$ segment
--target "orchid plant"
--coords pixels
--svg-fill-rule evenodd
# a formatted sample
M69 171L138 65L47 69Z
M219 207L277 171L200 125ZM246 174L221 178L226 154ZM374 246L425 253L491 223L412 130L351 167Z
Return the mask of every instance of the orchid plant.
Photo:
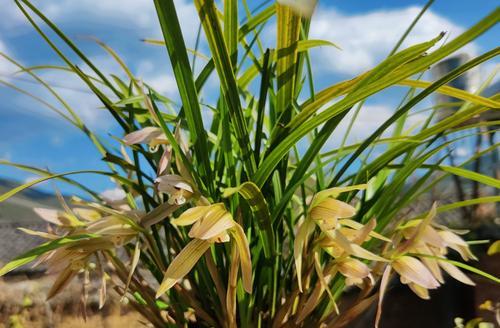
M384 296L395 278L410 288L418 297L429 299L429 290L436 289L450 276L467 285L475 284L463 269L499 282L497 278L449 257L449 251L458 252L464 261L475 260L468 243L460 236L463 232L446 228L438 219L440 213L466 206L499 201L499 196L481 197L443 205L436 203L421 212L407 210L450 174L498 188L499 180L464 168L467 163L496 150L496 144L469 158L458 167L446 166L447 148L465 137L452 134L464 130L468 136L493 132L491 122L472 119L500 107L498 94L489 98L445 85L460 75L499 54L498 47L484 53L433 82L421 80L424 71L492 28L500 18L499 8L460 35L434 48L444 35L436 30L436 38L400 51L400 45L433 1L425 6L387 58L367 72L316 91L309 52L316 47L334 45L328 41L307 38L317 1L307 0L267 2L252 11L247 1L225 0L220 8L214 0L195 0L202 34L211 54L198 75L189 59L203 56L198 49L187 49L173 0L154 0L164 39L146 41L166 48L178 88L179 106L136 77L114 50L98 40L98 44L123 68L123 74L105 75L49 18L28 0L13 0L35 29L62 60L65 66L25 67L5 54L1 55L50 92L63 110L42 101L88 137L110 169L59 173L4 161L0 163L39 174L43 176L0 196L0 202L40 182L54 178L82 189L79 197L60 197L61 210L38 208L34 212L49 224L48 232L21 229L48 241L0 268L0 276L32 261L46 266L47 272L58 274L47 298L55 296L78 275L82 282L82 303L87 302L89 280L98 279L100 307L104 305L109 286L153 327L187 326L220 327L344 327L372 306L378 306L375 326L380 322ZM97 96L124 132L112 140L116 147L112 148L89 128L51 85L38 76L38 69L57 69L77 76ZM408 88L407 94L392 116L360 143L346 144L353 124L365 101L381 91L400 85ZM422 100L434 93L448 94L462 101L461 109L438 122L431 118L441 108L433 107L428 119L414 128L404 124ZM77 174L99 174L114 181L121 193L98 193L72 177ZM221 83L217 101L207 106L199 100L207 79L214 74ZM349 112L354 113L339 147L325 150L326 142ZM276 47L263 49L260 34L266 23L276 21ZM84 71L71 60L66 51L84 61L90 70ZM213 112L210 118L202 116L202 106ZM346 292L358 294L354 301L345 299ZM60 49L53 39L64 42L69 49ZM4 86L21 90L10 82L0 81ZM306 148L301 145L300 140L309 140ZM54 32L47 35L42 25Z

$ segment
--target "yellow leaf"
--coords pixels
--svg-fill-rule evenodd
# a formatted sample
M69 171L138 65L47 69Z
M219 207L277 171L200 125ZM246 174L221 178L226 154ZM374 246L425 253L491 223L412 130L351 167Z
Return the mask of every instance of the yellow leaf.
M339 219L339 224L345 226L358 230L364 227L361 223L360 223L350 219L341 219L340 221ZM371 237L388 242L393 242L388 238L380 234L373 231L372 230L369 234Z
M460 237L454 233L450 231L445 230L438 233L443 239L448 247L453 249L458 252L465 261L467 261L470 259L477 259L471 251L467 243Z
M130 145L144 143L144 144L155 143L157 144L162 143L168 143L161 129L157 127L145 127L145 128L135 131L124 136L123 140L126 145Z
M408 285L413 292L418 296L423 299L426 300L430 299L429 293L427 289L417 284L413 283L409 283Z
M137 241L134 251L132 259L131 264L130 272L129 272L127 280L122 297L126 297L125 296L127 292L134 273L139 261L141 252L140 249L140 243L141 242Z
M412 234L406 238L408 238L407 242L403 243L398 250L399 254L404 254L416 244L420 240L426 229L430 224L432 220L436 215L436 207L438 206L434 202L431 209L427 215L423 220L419 222L417 226L411 228Z
M338 308L336 305L335 299L328 286L329 283L332 277L331 274L324 275L323 272L319 258L319 254L318 252L314 252L314 263L316 272L318 276L318 281L320 282L323 289L326 290L329 297L333 304L335 304L335 308L338 315Z
M97 220L101 218L101 214L97 211L93 209L81 208L74 208L72 209L75 214L81 218L87 221L93 221Z
M51 239L52 240L60 238L61 237L57 235L44 232L36 231L30 229L19 227L17 229L25 233L30 235L37 236L47 239Z
M494 108L500 108L500 103L492 99L483 97L469 93L469 92L459 89L444 85L438 88L436 92L470 102L487 107ZM432 83L427 81L418 80L411 80L407 79L399 82L398 84L408 86L419 88L425 88L429 87Z
M327 232L328 237L338 244L344 251L348 253L364 259L377 261L388 262L388 260L384 258L374 254L366 250L360 246L351 242L337 230L332 231Z
M73 270L71 266L68 266L61 272L54 283L49 291L47 296L47 300L51 299L53 297L59 293L65 286L67 286L70 281L75 277L78 272L78 270Z
M441 272L438 262L434 259L423 257L419 258L431 272L436 279L439 283L444 283L444 279ZM421 252L421 250L417 249L420 254L424 254L427 252Z
M379 328L379 323L381 318L383 301L385 294L389 281L391 270L391 266L387 265L382 275L380 286L379 294L379 298L375 322L375 328Z

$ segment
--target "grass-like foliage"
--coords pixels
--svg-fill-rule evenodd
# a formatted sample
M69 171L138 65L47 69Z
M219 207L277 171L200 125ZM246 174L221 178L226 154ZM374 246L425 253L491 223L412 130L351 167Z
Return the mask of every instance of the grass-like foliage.
M454 249L466 261L475 258L461 236L434 221L437 214L460 207L499 201L497 196L478 198L426 209L425 213L411 213L407 209L447 176L454 175L498 188L499 180L466 169L443 165L451 149L461 138L454 132L482 133L497 124L476 119L500 107L498 94L490 98L449 87L447 83L500 53L497 47L471 60L432 83L420 79L422 73L493 27L500 18L499 8L460 35L434 48L443 37L438 30L434 39L400 50L400 46L421 15L417 16L389 56L366 73L315 91L312 66L308 52L313 47L333 45L328 41L307 39L315 1L307 0L268 2L251 13L245 1L225 0L219 8L213 0L194 0L204 38L210 51L199 74L193 72L192 57L204 56L186 46L173 0L154 0L164 40L146 40L165 48L175 76L180 101L178 106L135 77L115 51L98 41L124 71L110 76L102 73L80 49L28 0L14 0L23 14L66 65L26 68L12 58L2 55L55 96L56 106L5 81L1 83L35 98L86 134L110 169L106 171L91 170L56 174L19 164L3 162L38 174L42 177L0 196L0 201L42 181L56 179L81 187L83 198L61 199L62 210L36 209L36 213L54 227L48 232L25 230L48 241L1 268L0 276L34 260L59 274L48 296L54 296L75 277L82 274L84 302L89 279L100 279L100 303L105 303L107 286L111 286L155 327L178 326L237 327L343 327L378 301L377 323L389 280L397 278L424 299L444 282L444 273L466 284L474 284L461 268L500 281L464 263L447 259L448 249ZM37 74L39 69L57 69L78 76L98 98L124 131L111 146L90 130L66 101ZM366 99L393 86L405 86L409 91L391 116L361 143L347 144L354 122ZM435 92L462 99L461 109L439 121L432 117L443 108L430 108L428 120L410 128L405 124L417 105ZM125 193L124 199L109 199L72 179L73 175L86 173L112 178ZM220 90L213 105L201 103L200 94L212 74L220 81ZM260 34L265 24L277 27L275 49L263 49ZM341 147L324 150L328 139L349 116ZM495 145L464 161L468 163L496 149ZM90 71L84 71L69 58L84 62ZM353 296L347 304L343 297L348 290ZM209 119L202 114L202 107L212 112Z

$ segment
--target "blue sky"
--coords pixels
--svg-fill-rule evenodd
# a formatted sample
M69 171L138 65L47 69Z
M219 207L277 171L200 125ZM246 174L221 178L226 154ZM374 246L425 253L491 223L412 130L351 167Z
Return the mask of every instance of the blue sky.
M119 71L117 66L100 48L83 36L95 36L107 43L119 53L136 74L173 100L178 99L174 81L164 49L142 43L141 38L161 38L152 0L44 0L34 2L79 45L102 70L109 73ZM317 88L352 77L376 64L383 59L426 1L365 1L333 1L319 0L320 5L313 17L312 37L327 39L341 46L343 51L327 48L316 49L312 52ZM0 159L46 168L58 172L87 169L106 169L95 149L86 137L38 103L10 89L0 86ZM453 38L494 9L497 4L495 0L468 1L436 0L409 37L405 45L428 40L444 30ZM13 1L4 1L0 16L0 51L5 52L26 66L52 64L62 64L20 13ZM88 125L116 146L109 135L121 137L121 133L99 103L79 81L65 73L41 71L40 75L56 88L75 109ZM361 112L352 140L358 140L371 131L382 120L390 115L400 98L401 90L391 89L369 100ZM54 99L23 75L12 75L13 67L0 57L0 79L26 89L54 104ZM188 0L178 0L177 5L186 40L194 45L198 22L192 2ZM463 50L472 54L479 54L497 45L500 29L496 27ZM102 176L85 175L76 179L101 191L114 185ZM0 165L0 176L25 181L33 179L34 175ZM211 79L203 95L209 102L211 91L217 91L217 79ZM264 31L264 42L272 47L275 38L269 25ZM496 63L488 63L480 72L491 71ZM257 6L261 1L248 0L251 6ZM61 186L63 192L72 192L72 188ZM334 135L329 146L334 146L337 139ZM414 124L424 118L416 116ZM206 46L200 50L207 53Z

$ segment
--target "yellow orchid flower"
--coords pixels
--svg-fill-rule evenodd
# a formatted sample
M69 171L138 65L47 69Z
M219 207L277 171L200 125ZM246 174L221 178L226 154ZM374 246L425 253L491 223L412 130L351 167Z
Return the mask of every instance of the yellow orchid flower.
M382 235L373 232L377 222L374 219L365 225L348 219L356 215L355 207L334 198L344 192L365 189L367 185L354 185L356 186L338 187L325 190L318 193L312 198L308 213L302 224L299 226L294 243L294 255L297 272L299 289L302 293L302 253L308 238L314 231L316 225L321 229L322 233L321 237L317 240L316 245L322 248L332 256L340 261L345 259L352 255L360 258L377 261L389 261L384 258L374 254L363 248L361 244L371 237L379 238L385 241L390 241ZM343 272L348 272L347 268Z
M455 233L438 224L433 224L433 220L436 215L436 205L435 203L424 219L418 220L412 220L401 226L398 229L402 237L400 244L396 249L393 258L397 258L391 265L401 276L401 281L406 284L420 297L427 300L429 296L427 289L437 288L444 280L441 270L443 270L455 279L465 284L474 285L474 282L455 266L447 262L445 256L448 252L447 248L451 248L457 251L465 261L475 257L471 252L466 242ZM416 256L408 256L409 252Z
M242 228L233 218L222 203L212 204L214 205L199 206L188 209L178 218L171 221L172 224L179 226L192 226L188 234L192 239L181 251L174 259L166 270L164 278L155 296L159 297L183 278L191 270L201 257L209 248L212 244L217 243L228 242L234 240L240 261L242 271L243 287L249 293L251 293L252 287L252 272L250 252L247 238Z

